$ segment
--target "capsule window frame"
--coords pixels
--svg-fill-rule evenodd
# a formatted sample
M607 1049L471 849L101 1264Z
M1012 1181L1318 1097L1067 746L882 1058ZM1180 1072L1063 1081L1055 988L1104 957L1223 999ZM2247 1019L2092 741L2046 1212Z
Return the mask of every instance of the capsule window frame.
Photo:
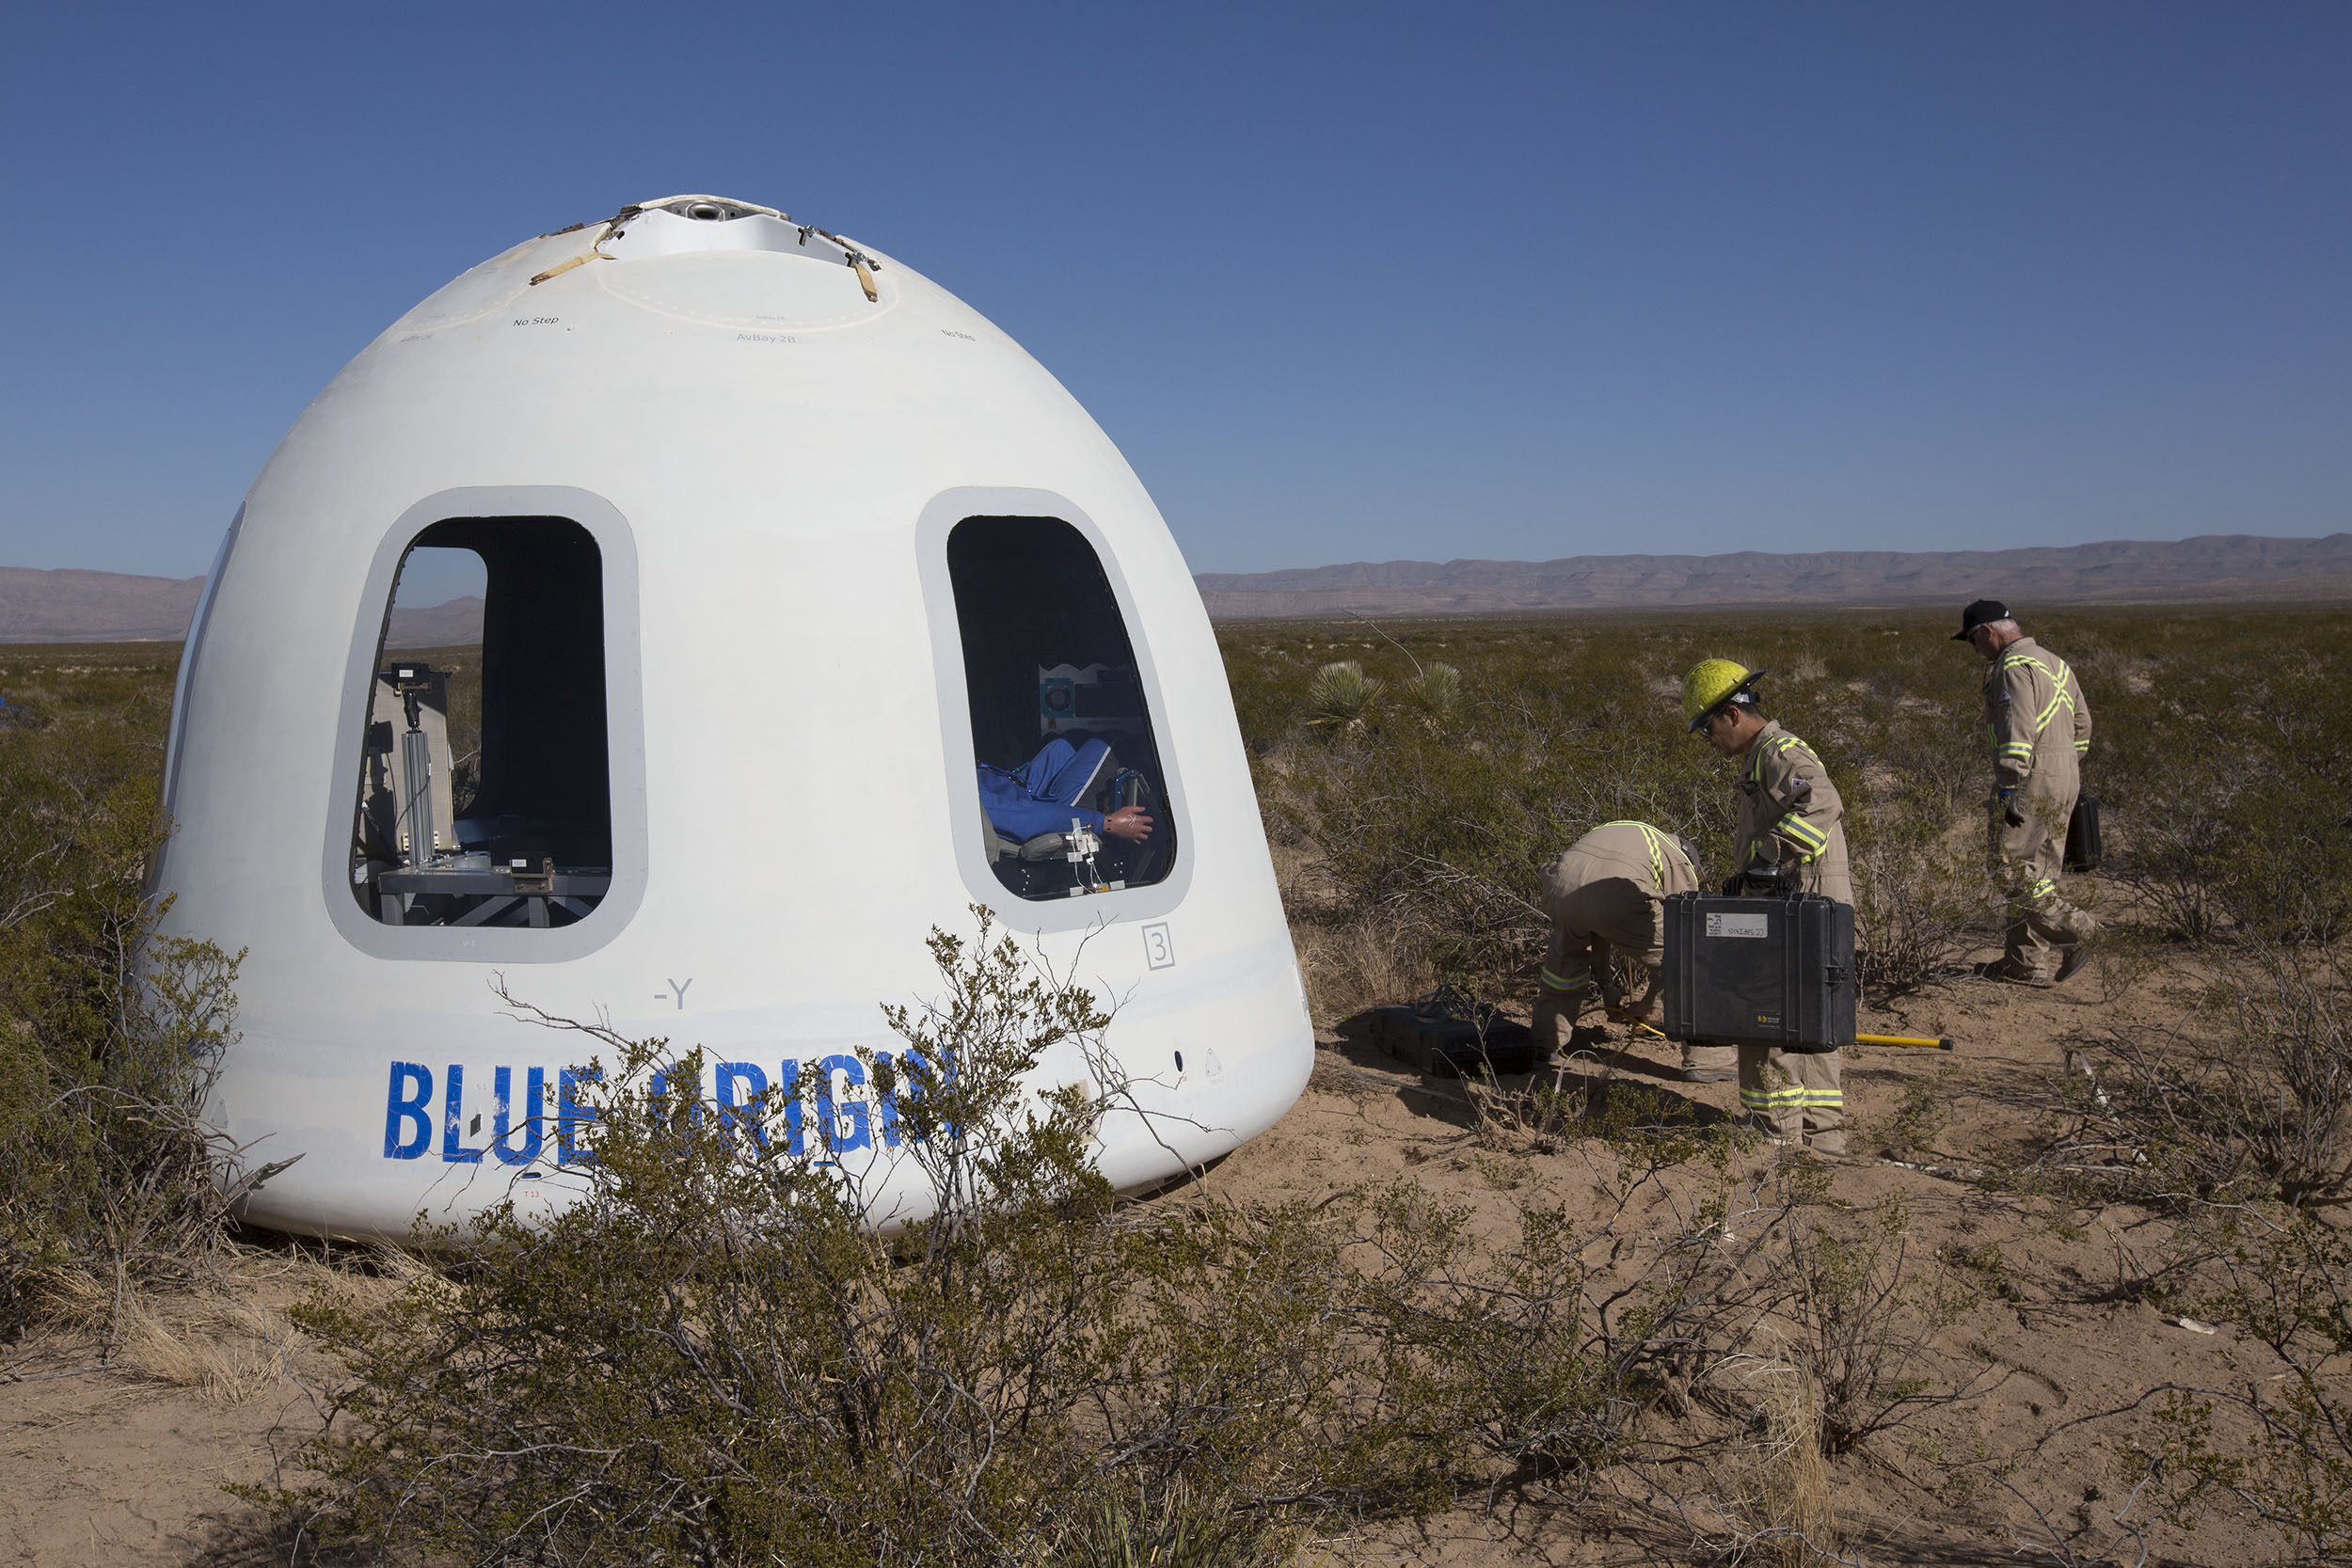
M562 962L583 957L605 946L630 923L643 900L649 870L638 565L632 532L619 510L592 492L563 486L483 486L440 491L404 510L376 548L361 594L353 608L355 624L341 696L326 799L329 800L321 883L329 918L348 942L370 956L393 959L507 964ZM604 678L612 862L611 886L595 910L570 925L542 928L410 927L385 924L369 916L351 894L350 849L357 771L399 565L411 546L429 529L446 520L561 518L587 531L599 552L604 622Z
M1093 928L1111 919L1146 919L1174 911L1189 890L1198 853L1198 830L1183 778L1179 724L1169 709L1158 661L1127 577L1103 529L1083 510L1057 493L1025 488L962 487L941 493L924 507L915 531L919 570L931 636L946 784L947 818L954 861L968 894L1009 929L1041 933ZM1049 518L1073 528L1092 549L1110 589L1131 647L1160 763L1166 810L1179 829L1172 861L1162 879L1149 885L1057 899L1027 899L1005 886L992 868L983 848L989 828L978 796L970 699L947 545L952 531L966 519L992 516Z

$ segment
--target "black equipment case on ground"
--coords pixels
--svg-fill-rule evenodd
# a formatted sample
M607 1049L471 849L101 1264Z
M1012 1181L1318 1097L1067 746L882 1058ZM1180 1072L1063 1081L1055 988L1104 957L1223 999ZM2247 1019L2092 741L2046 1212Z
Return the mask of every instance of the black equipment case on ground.
M2101 844L2098 799L2086 793L2079 794L2070 817L2063 856L2064 869L2074 872L2090 872L2099 869L2101 858Z
M1429 1075L1444 1077L1472 1076L1489 1068L1495 1075L1532 1072L1535 1066L1535 1041L1530 1026L1501 1017L1490 1006L1471 1003L1447 989L1413 1004L1384 1006L1373 1010L1370 1034L1376 1048Z
M1694 893L1675 894L1664 900L1664 1034L1677 1041L1772 1046L1794 1052L1818 1053L1855 1044L1856 1005L1853 910L1820 895L1728 895Z

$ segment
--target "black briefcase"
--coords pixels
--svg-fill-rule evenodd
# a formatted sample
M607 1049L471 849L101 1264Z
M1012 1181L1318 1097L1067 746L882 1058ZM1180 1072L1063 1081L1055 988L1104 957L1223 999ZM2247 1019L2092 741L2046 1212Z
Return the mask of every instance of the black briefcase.
M1673 1039L1695 1043L1772 1046L1798 1053L1824 1053L1854 1045L1857 1020L1852 907L1819 895L1728 895L1694 893L1675 894L1664 900L1664 1033Z
M2071 815L2066 835L2063 862L2066 871L2078 872L2095 872L2101 864L2101 837L2098 799L2086 793L2079 794Z
M1530 1026L1502 1017L1491 1006L1468 999L1448 986L1416 1003L1379 1006L1372 1012L1371 1034L1375 1046L1422 1072L1439 1077L1471 1077L1489 1070L1496 1075L1531 1072L1535 1067L1535 1040Z

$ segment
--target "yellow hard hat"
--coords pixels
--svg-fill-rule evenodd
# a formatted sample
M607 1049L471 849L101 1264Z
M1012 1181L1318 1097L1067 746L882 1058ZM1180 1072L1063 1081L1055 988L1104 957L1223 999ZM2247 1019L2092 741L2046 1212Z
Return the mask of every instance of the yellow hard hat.
M1761 670L1752 671L1734 661L1720 658L1704 660L1687 673L1683 688L1683 710L1694 733L1718 707L1747 691L1769 672Z

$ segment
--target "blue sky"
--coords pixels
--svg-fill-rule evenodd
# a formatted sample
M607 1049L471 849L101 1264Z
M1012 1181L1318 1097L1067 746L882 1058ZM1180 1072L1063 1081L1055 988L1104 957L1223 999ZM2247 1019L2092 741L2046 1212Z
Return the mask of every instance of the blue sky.
M741 196L869 241L948 286L1008 329L1071 387L1136 464L1198 570L1252 570L1354 560L1854 548L1968 548L2236 531L2308 536L2352 524L2352 5L1875 4L959 6L825 5L13 6L0 24L0 154L14 214L0 248L8 352L0 362L0 564L197 574L271 447L336 369L413 302L516 239L681 189Z

